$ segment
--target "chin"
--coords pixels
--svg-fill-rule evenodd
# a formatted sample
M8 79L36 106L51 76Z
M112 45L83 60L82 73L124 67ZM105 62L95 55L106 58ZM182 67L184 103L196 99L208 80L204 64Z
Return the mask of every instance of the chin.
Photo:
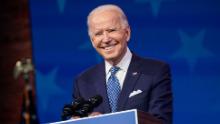
M105 60L110 61L112 61L116 59L115 57L105 57L104 56Z
M106 56L104 57L106 61L107 60L109 62L114 63L118 60L118 56Z

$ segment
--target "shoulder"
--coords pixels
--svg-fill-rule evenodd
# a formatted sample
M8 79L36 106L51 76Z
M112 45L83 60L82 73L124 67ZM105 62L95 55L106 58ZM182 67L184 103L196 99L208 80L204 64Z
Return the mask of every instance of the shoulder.
M139 63L141 72L150 73L154 73L158 72L162 70L166 70L170 68L168 63L164 61L156 59L144 57L136 56L138 55L133 54L132 62L136 62Z
M147 58L139 57L140 61L145 65L149 65L154 68L155 68L163 66L168 66L168 63L162 60L150 58Z
M104 70L104 62L103 62L99 64L97 64L88 68L77 75L77 79L80 78L86 78L93 77L97 74L101 72L100 71Z

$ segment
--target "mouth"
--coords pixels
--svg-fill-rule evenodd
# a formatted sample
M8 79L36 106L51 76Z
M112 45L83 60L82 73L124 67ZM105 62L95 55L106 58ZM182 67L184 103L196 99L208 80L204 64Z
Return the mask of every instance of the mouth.
M117 44L113 44L111 45L106 46L104 47L100 47L103 49L108 52L114 49L116 45Z

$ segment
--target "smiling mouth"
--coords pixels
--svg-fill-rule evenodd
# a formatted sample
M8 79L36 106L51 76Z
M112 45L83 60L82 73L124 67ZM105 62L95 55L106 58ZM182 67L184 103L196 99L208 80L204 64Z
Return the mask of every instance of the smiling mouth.
M116 45L108 45L110 46L102 47L105 51L110 51L115 48Z

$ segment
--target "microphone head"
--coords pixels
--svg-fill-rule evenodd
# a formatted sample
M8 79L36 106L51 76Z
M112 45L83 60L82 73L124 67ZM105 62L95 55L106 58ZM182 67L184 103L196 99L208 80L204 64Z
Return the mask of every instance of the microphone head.
M85 101L83 105L82 105L80 110L76 111L76 112L80 117L84 117L88 116L89 113L93 111L93 109L102 103L102 97L99 95L97 95L92 97L87 101Z
M94 108L101 104L103 100L101 96L99 95L97 95L92 97L87 101L82 98L78 98L74 100L71 104L67 105L64 106L62 116L61 115L62 119L62 120L66 120L71 117L73 116L77 116L84 117L88 116L89 113L93 111Z
M91 97L88 101L90 102L93 107L97 106L102 103L102 99L103 100L101 96L99 95L98 95Z
M62 121L63 120L67 120L67 119L72 117L72 116L76 115L78 110L82 108L81 107L85 104L85 100L82 98L78 98L76 99L70 104L65 105L63 108L63 110L61 116Z
M61 116L62 120L66 120L72 116L73 114L72 105L65 105L63 108L63 110Z
M72 108L75 110L81 107L85 102L86 101L82 98L79 98L75 99L72 103Z

